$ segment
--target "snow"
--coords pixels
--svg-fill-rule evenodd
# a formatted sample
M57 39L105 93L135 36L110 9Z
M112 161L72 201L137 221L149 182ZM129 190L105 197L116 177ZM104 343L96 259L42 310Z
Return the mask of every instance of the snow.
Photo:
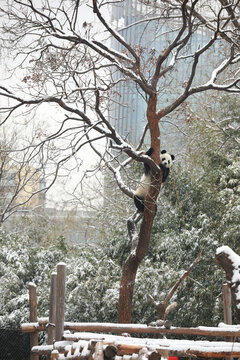
M71 352L71 344L65 346L65 351L72 353Z
M131 194L129 195L133 197L133 192L130 188L126 186L122 180L120 173L121 168L120 167L118 168L114 171L114 169L113 169L115 176L117 182L119 186L124 192L129 194Z
M30 326L31 327L36 327L37 329L38 324L39 326L38 322L34 322L30 323L25 323L21 324L21 327L24 332L24 328L26 327L26 328Z
M82 356L89 356L90 354L90 349L89 351L88 346L87 346L85 347L84 347L81 353Z
M224 69L226 65L229 61L229 59L227 59L223 61L218 67L219 68L214 69L212 73L212 77L211 78L205 85L206 86L212 85L213 86L216 79L219 73Z
M60 262L56 265L59 266L66 266L66 263L64 262Z
M238 330L236 331L240 330L240 325L229 325L225 323L222 322L218 324L218 327L221 328L225 328L230 331L234 331Z
M93 331L93 329L97 331L106 331L107 327L113 331L120 331L118 332L126 331L126 329L139 329L143 333L147 333L147 329L152 329L152 327L145 324L125 324L105 323L91 322L87 323L83 322L84 323L78 322L64 322L65 327L76 328L81 328L87 330ZM212 332L216 333L217 332L222 333L224 329L228 332L237 333L240 331L240 325L228 325L224 323L219 323L218 327L199 326L196 328L188 328L194 332L194 329L198 329L207 332L211 333ZM71 334L70 330L66 330L64 333L65 339L70 338L78 336L82 336L83 332L76 332L75 334ZM23 332L25 328L31 327L36 327L40 324L37 322L30 323L24 323L21 325ZM171 330L181 329L180 328L171 326ZM81 346L84 347L87 343L83 340ZM163 325L162 327L158 327L159 331L161 329L165 330L166 329ZM48 318L42 318L42 321L46 322ZM86 334L93 334L88 332L84 332ZM101 334L100 338L103 336Z
M122 344L127 345L131 344L132 345L150 348L153 351L157 349L160 350L176 351L183 352L189 351L204 352L225 352L240 351L240 343L236 343L220 341L211 341L203 340L199 341L191 340L161 339L139 338L127 337L111 335L95 333L82 332L80 333L76 333L72 335L66 334L63 336L66 338L69 336L74 336L77 338L88 340L105 340L105 342L113 344L118 345Z
M54 345L33 346L33 351L42 351L51 353L52 350L56 352L58 350L62 352L64 350L68 352L68 356L90 356L89 341L97 341L104 340L105 347L108 344L113 344L116 346L125 346L132 345L138 348L143 357L153 351L157 351L167 357L171 352L178 355L185 354L191 354L196 355L199 353L211 353L215 354L222 353L232 353L233 357L240 353L240 343L234 342L200 340L192 340L162 339L141 338L133 337L128 337L116 335L111 335L103 333L83 332L77 332L72 334L68 331L64 331L64 341L58 341L54 343ZM128 324L96 323L76 323L68 322L64 325L69 326L73 325L95 326L99 327L114 326L119 329L126 327L126 326L131 327L149 328L144 324ZM219 330L219 332L223 330L236 332L240 330L240 325L227 325L223 323L219 323L218 328L214 327L210 328L211 327L199 326L197 329L209 331L211 329L215 331Z
M49 318L47 317L38 317L38 323L40 324L47 323L49 320Z
M54 343L54 347L57 347L55 348L60 347L64 347L72 344L72 342L70 341L57 341Z
M230 247L226 246L220 246L216 251L216 255L218 255L221 253L223 253L227 255L232 264L233 272L232 278L231 281L233 287L235 287L235 296L237 301L239 301L240 299L240 287L235 284L240 281L240 256L235 253ZM240 303L237 303L236 306L239 310L240 308Z
M43 345L39 346L33 346L32 349L33 353L35 351L41 350L42 351L52 351L53 347L53 345Z
M146 328L147 330L148 326L145 324L123 324L115 323L117 324L111 323L107 323L91 322L85 323L87 322L64 322L64 323L66 327L71 326L82 326L87 327L88 325L91 327L98 327L98 328L102 327L104 328L109 327L113 328L113 327L121 330L121 328L127 328L125 327L136 329L134 328L139 328L143 329Z

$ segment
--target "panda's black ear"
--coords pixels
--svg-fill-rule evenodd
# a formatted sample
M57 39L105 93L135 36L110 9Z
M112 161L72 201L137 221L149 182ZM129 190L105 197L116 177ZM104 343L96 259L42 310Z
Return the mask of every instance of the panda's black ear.
M175 158L175 156L173 155L171 155L171 159L174 160Z
M162 150L161 153L162 154L164 154L168 152L166 150Z

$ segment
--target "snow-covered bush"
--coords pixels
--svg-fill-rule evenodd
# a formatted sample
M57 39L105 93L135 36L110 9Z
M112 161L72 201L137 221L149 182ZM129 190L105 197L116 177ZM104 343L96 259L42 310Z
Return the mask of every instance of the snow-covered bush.
M64 258L64 254L58 248L44 248L38 245L34 248L32 241L28 236L8 233L1 229L0 230L0 315L0 327L18 325L23 321L27 321L29 317L28 298L28 283L33 282L37 285L39 297L38 307L40 316L44 316L49 296L49 281L50 275L55 266L60 260Z
M38 307L38 316L43 317L48 316L49 306L50 277L52 272L56 270L57 262L64 261L67 267L66 274L66 319L70 321L117 321L117 307L120 272L119 266L114 263L112 259L108 258L101 249L95 248L82 248L78 246L68 247L62 246L62 237L60 243L48 244L48 247L44 247L39 242L34 248L32 239L26 235L19 236L19 235L8 233L0 229L0 327L14 326L18 326L23 322L29 321L28 282L33 282L37 285Z
M66 309L66 319L70 321L117 321L117 311L119 287L119 282L121 270L119 266L115 262L105 255L101 249L91 248L93 249L85 248L77 252L73 255L71 261L67 258L67 286Z

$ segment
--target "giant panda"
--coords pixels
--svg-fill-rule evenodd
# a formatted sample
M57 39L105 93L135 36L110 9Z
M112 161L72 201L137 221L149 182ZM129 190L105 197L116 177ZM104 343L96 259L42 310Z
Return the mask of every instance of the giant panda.
M151 175L150 168L148 164L144 163L144 169L145 169L144 173L141 178L139 187L136 190L134 194L134 201L135 205L139 212L143 212L144 210L144 202L148 194L150 188L151 180ZM169 170L172 165L175 158L175 156L174 155L170 155L166 150L162 150L160 156L160 163L159 165L163 173L162 180L162 182L165 182L169 174ZM144 154L150 156L153 154L154 150L155 149L151 148Z

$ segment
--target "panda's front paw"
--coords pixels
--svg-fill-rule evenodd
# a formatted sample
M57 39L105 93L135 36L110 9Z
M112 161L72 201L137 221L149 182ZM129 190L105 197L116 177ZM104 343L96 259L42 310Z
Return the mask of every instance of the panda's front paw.
M159 165L159 166L161 169L163 174L162 177L162 182L165 182L169 174L169 169L167 168L162 164Z
M150 148L149 148L145 154L146 155L151 156L153 154L154 150L152 147Z

